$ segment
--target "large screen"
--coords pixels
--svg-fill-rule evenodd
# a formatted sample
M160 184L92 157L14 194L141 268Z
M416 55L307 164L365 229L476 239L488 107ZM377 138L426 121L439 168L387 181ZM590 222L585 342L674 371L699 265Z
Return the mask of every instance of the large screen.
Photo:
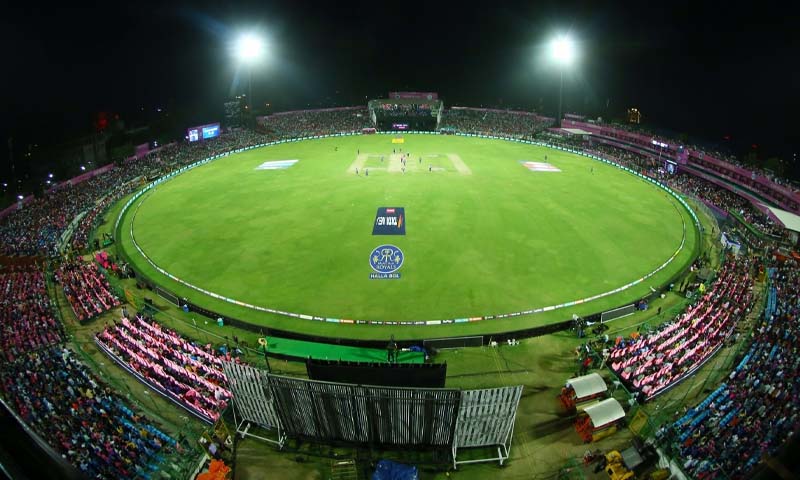
M215 124L201 125L203 126L192 127L187 130L187 138L189 142L195 142L201 140L205 140L217 137L220 135L220 123L213 123Z
M202 127L202 135L203 139L206 139L218 137L220 133L220 125L218 124L214 124Z

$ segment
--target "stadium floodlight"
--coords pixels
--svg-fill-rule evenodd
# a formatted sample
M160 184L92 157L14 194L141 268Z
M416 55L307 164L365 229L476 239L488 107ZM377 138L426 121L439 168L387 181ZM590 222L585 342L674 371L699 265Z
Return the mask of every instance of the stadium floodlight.
M236 49L237 58L246 63L251 63L257 61L263 56L264 48L264 41L256 35L248 33L240 36L237 42Z
M563 34L554 38L550 44L550 52L551 56L559 66L560 74L559 101L557 121L556 127L561 127L562 117L563 84L564 68L570 65L574 62L576 55L576 50L574 42L569 36Z
M252 71L253 65L263 58L265 51L265 44L262 38L252 33L245 33L240 36L237 41L235 47L235 54L239 61L248 66L248 88L247 103L246 107L251 111L252 99Z
M573 40L569 36L562 35L551 41L551 55L560 65L569 65L574 61L575 55L575 48Z

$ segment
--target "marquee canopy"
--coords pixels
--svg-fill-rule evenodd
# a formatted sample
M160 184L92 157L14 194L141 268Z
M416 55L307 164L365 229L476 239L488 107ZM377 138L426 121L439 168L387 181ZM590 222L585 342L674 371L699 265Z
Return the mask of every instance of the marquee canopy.
M566 385L572 387L577 398L582 398L606 391L608 389L606 384L602 377L597 373L591 373L591 374L567 380Z
M617 400L613 398L609 398L598 403L598 404L588 407L584 410L586 414L588 414L591 419L592 423L595 428L599 428L605 426L625 417L625 413L622 407Z

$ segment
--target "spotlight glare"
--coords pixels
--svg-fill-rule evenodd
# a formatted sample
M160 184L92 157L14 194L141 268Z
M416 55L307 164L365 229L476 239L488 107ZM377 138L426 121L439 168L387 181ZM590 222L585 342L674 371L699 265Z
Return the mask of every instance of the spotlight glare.
M239 59L245 62L254 62L262 56L264 49L264 44L262 39L252 34L245 34L238 39L236 47L236 52Z
M558 62L565 65L569 64L574 60L575 54L575 47L571 38L562 35L553 40L551 44L551 53L554 59Z

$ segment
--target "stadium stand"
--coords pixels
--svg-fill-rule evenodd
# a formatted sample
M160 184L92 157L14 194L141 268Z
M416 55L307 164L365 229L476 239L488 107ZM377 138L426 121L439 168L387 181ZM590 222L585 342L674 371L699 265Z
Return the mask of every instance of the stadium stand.
M729 258L722 267L714 285L684 312L671 321L663 324L655 331L627 342L623 338L610 353L609 362L612 369L631 389L641 393L643 400L649 399L665 391L687 377L709 359L722 346L723 342L732 332L738 321L748 313L751 307L752 291L751 261L744 258Z
M77 319L82 322L98 315L120 304L119 299L114 296L107 281L94 263L86 263L76 260L63 263L55 274L56 282L60 283Z
M373 127L368 111L365 107L346 107L342 108L302 111L294 111L275 114L262 118L260 125L265 129L267 133L278 138L292 138L339 133L359 132L364 128Z
M791 209L794 201L784 196L796 193L787 189L785 182L774 182L775 177L768 172L756 169L745 170L734 157L724 155L719 152L707 152L694 145L686 145L688 163L684 162L678 167L679 175L667 175L663 167L667 158L675 162L678 156L676 146L679 142L657 136L651 132L626 125L589 123L572 120L564 121L574 127L586 127L593 135L568 137L543 132L536 137L540 140L560 146L579 149L602 157L665 182L672 188L697 198L726 212L733 212L762 234L771 236L778 240L788 238L783 225L763 204L765 199L781 207ZM750 237L750 243L763 247L763 239ZM654 141L666 143L671 146L665 149L652 145ZM726 161L736 173L727 172ZM766 178L775 184L770 187L764 183Z
M432 105L425 103L392 103L388 102L378 105L378 107L385 116L394 117L421 116L425 115L430 116L432 111Z
M669 185L685 193L701 199L729 212L735 212L742 216L747 222L765 234L776 236L782 236L785 231L783 227L761 212L754 208L752 204L744 198L726 189L720 187L699 177L684 174L680 174L668 179Z
M769 270L771 286L762 322L756 330L750 349L725 382L673 424L659 430L659 436L671 440L676 444L683 459L683 468L696 478L748 478L754 468L764 456L776 454L780 445L792 435L800 420L800 360L797 353L800 324L797 320L800 283L797 266L792 260Z
M658 176L658 171L661 166L653 157L647 156L635 151L626 150L617 146L600 144L596 144L582 147L583 151L596 155L641 173L645 173L654 177Z
M589 121L573 115L568 115L564 122L564 127L578 128L590 132L593 137L607 141L612 141L626 149L637 148L646 150L654 154L663 154L674 159L679 155L679 146L685 155L685 162L680 162L683 171L696 175L708 175L730 186L729 190L742 189L766 200L782 208L800 214L800 192L787 181L779 178L773 173L757 167L745 165L732 156L694 144L660 136L637 126L617 124L610 124L594 121ZM656 147L660 143L667 144L666 148Z
M156 428L144 417L135 413L109 388L102 385L66 348L50 347L26 354L9 363L5 363L0 370L0 388L26 423L72 464L79 468L90 478L149 478L148 472L156 470L163 457L159 454L166 446L175 447L176 441Z
M243 130L229 133L215 140L198 144L175 144L161 149L141 159L130 159L100 175L74 185L67 182L52 189L42 198L38 198L10 214L0 222L0 253L7 256L57 256L61 238L74 218L84 215L76 229L77 235L73 243L74 248L85 248L88 238L88 232L92 230L101 213L118 199L134 190L142 178L148 178L171 171L203 158L266 141L264 136Z
M175 332L165 328L149 318L138 316L131 320L124 318L119 322L107 327L96 335L96 340L103 350L144 382L185 409L209 423L215 422L231 397L231 392L225 386L226 378L222 371L222 359L231 360L230 352L223 354L214 350L210 345L203 347L183 338Z
M63 328L53 315L43 272L38 267L32 266L18 267L0 271L0 346L6 361L13 362L27 352L58 343L63 339Z
M89 477L144 478L158 465L163 448L176 443L122 403L120 399L89 373L67 348L55 346L64 340L63 326L55 319L42 268L35 266L13 266L0 270L0 339L4 361L0 369L3 395L27 423ZM749 351L725 382L679 420L667 426L658 433L676 443L686 471L697 478L745 478L765 455L772 455L798 424L800 410L797 309L800 280L795 263L773 265L763 322L755 333ZM61 184L0 220L0 253L9 256L57 256L74 220L80 217L67 244L74 250L90 249L90 233L108 208L144 182L204 158L277 139L359 131L372 125L366 107L278 113L262 119L262 133L236 129L208 142L171 144L138 159L132 158L87 181ZM652 140L678 144L637 127L574 121L575 125L613 143L589 142L580 136L566 137L547 131L553 120L523 112L453 107L443 113L439 131L503 136L580 149L665 181L673 187L728 212L734 212L768 236L784 235L783 228L752 203L755 194L785 209L800 212L800 198L789 183L764 170L744 166L733 157L687 144L687 166L673 178L661 174L657 154L676 156L675 149L654 150ZM652 398L680 382L713 356L752 307L753 261L746 258L727 258L712 286L681 314L654 331L618 344L609 353L609 366L643 399ZM198 417L213 423L232 397L221 370L222 353L194 344L143 316L110 325L95 338L113 356L138 377ZM76 260L63 263L56 275L78 320L84 321L119 304L96 265ZM113 267L107 256L99 256L97 261Z
M552 124L553 120L528 112L486 109L464 108L454 107L445 111L439 126L439 130L444 132L453 131L464 133L488 135L499 135L521 139L532 140L537 133Z

